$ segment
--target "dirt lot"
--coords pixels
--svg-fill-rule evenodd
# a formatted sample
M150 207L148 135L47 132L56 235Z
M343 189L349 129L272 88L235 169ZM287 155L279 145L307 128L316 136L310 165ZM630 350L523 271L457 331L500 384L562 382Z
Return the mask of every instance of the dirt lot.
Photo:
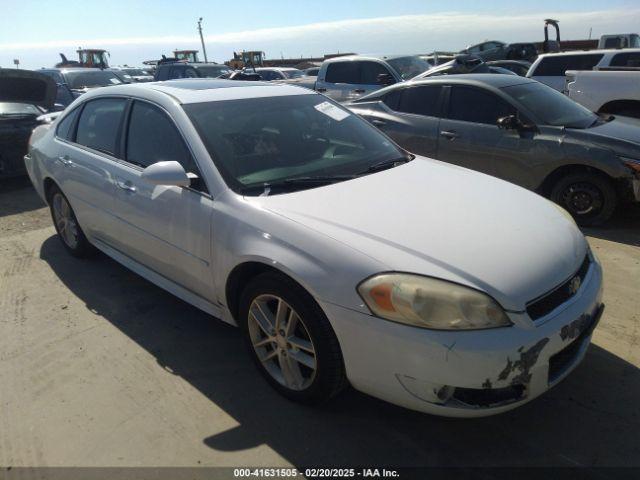
M198 466L202 465L309 466L344 464L367 466L577 466L640 466L640 212L638 208L624 209L607 228L588 231L589 241L604 264L607 309L584 362L567 380L537 400L508 414L478 420L459 420L434 417L400 409L351 390L323 409L310 409L290 403L273 392L259 376L245 353L239 333L152 285L104 256L84 262L68 256L55 236L48 213L26 181L0 182L0 466ZM614 476L614 472L602 471L603 477Z

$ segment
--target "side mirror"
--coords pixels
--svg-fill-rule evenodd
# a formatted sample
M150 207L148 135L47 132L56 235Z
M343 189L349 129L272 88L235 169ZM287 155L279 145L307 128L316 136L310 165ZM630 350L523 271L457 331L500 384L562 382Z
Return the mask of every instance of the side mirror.
M191 183L191 181L181 164L176 161L161 161L146 167L143 171L141 177L148 182L155 185L188 187Z
M497 125L500 129L509 130L517 130L521 128L522 124L516 115L507 115L509 116L502 117L497 120Z
M388 86L386 85L391 85L396 83L395 79L391 74L387 73L383 73L378 75L376 79L378 84Z

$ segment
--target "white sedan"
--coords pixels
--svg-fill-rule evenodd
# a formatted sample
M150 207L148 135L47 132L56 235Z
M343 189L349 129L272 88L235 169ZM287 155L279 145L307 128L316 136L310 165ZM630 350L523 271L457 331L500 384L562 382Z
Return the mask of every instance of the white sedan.
M75 101L55 122L35 129L25 161L34 187L50 206L55 227L67 251L80 258L98 249L150 281L212 315L243 329L254 361L271 385L290 399L314 404L336 395L345 385L404 407L440 415L467 417L499 413L532 400L562 379L581 362L603 309L601 301L602 270L584 237L566 212L531 192L489 176L405 152L368 123L322 95L296 86L217 80L187 80L115 86L89 92Z

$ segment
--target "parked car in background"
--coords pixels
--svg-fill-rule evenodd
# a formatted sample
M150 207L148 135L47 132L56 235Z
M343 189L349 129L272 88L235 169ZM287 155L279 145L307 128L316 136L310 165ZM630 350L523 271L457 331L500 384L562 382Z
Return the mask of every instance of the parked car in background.
M64 248L75 257L87 256L96 248L163 288L216 317L240 327L253 360L267 381L283 395L298 402L317 403L333 397L349 383L356 389L401 406L440 415L471 417L500 413L530 401L566 377L583 358L602 311L602 270L584 237L566 212L535 194L495 178L428 159L415 159L370 125L323 95L290 85L212 80L179 81L125 85L87 94L64 112L55 124L35 129L26 163L34 187L51 208L54 225Z
M311 67L304 70L303 69L304 74L308 76L312 76L316 77L317 76L319 72L320 66L316 67Z
M100 87L118 85L126 82L117 72L92 68L63 68L59 69L42 69L37 72L50 77L57 83L57 91L55 103L59 108L64 108L74 101L76 98L92 89Z
M414 78L413 80L423 79L443 75L448 75L472 73L491 73L513 75L517 75L515 72L499 66L491 66L480 58L474 55L465 55L458 55L452 60L432 68Z
M501 68L509 70L516 74L520 76L526 76L528 71L531 66L531 63L527 61L509 60L499 60L497 61L492 61L486 62L486 65L491 68Z
M487 41L470 46L459 52L461 54L471 54L482 58L485 62L497 60L523 60L531 62L537 57L537 49L533 43L513 43L509 44L498 41Z
M408 80L429 69L430 64L418 56L375 56L352 55L333 58L324 61L320 69L316 82L316 91L323 93L333 99L342 102L354 99L388 85Z
M261 76L262 80L266 81L283 80L303 78L305 76L304 72L296 68L282 67L260 67L256 68L246 68L245 70L250 73L255 72Z
M166 62L164 63L159 63L154 74L154 81L160 81L184 78L216 78L222 75L229 74L234 71L229 67L222 64L210 63Z
M640 118L640 68L634 71L568 71L566 75L566 82L565 93L573 100L594 112L612 114L631 117Z
M640 36L636 33L629 34L624 34L602 35L599 40L598 49L610 49L633 48L640 48Z
M56 91L56 86L54 81L49 77L33 71L13 69L0 69L0 178L6 178L26 174L24 163L24 156L27 152L28 141L34 128L40 124L39 117L54 106Z
M375 125L408 151L493 175L544 195L567 210L582 225L597 225L607 221L620 201L640 201L640 124L633 119L601 117L584 108L560 93L538 82L513 75L470 74L439 77L414 81L384 89L350 103L348 107Z
M640 66L640 49L606 50L572 51L540 55L536 61L532 64L526 76L541 82L559 91L563 91L565 84L565 75L568 70L591 70L606 67L635 67Z
M150 82L154 80L154 76L144 70L140 68L128 67L111 67L110 70L116 70L121 72L126 75L128 75L132 82Z

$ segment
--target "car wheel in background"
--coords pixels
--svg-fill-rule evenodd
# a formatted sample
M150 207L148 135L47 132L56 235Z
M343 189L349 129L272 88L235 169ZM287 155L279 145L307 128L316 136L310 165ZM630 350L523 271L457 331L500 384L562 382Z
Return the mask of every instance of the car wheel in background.
M80 258L88 257L95 254L96 250L89 242L84 234L70 205L67 199L57 186L52 186L49 192L49 202L51 214L55 228L62 243L66 250L74 256Z
M289 399L303 403L315 404L328 400L342 390L347 383L339 343L328 320L313 298L299 285L284 275L269 272L259 275L250 282L242 293L240 301L239 324L243 327L251 355L262 374L274 388Z
M617 202L617 196L614 188L609 179L603 175L589 172L571 174L560 179L553 187L551 191L551 200L563 207L571 214L580 226L595 226L600 225L607 221L614 212Z

